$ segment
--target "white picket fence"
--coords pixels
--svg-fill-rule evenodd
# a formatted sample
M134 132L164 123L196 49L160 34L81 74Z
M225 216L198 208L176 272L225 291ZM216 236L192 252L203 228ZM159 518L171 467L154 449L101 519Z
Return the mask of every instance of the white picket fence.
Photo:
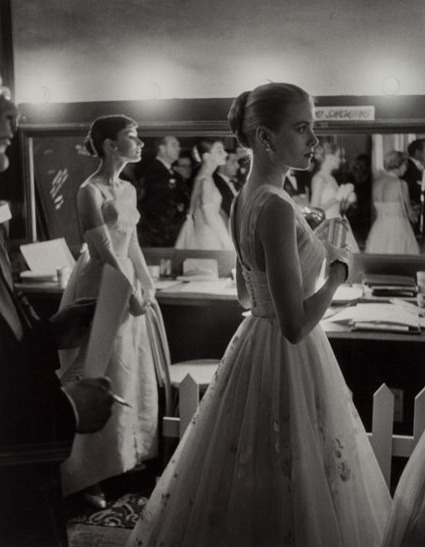
M390 486L392 457L409 457L417 443L425 428L425 388L415 397L413 429L413 435L397 435L393 434L395 396L386 385L382 384L373 397L372 431L368 435L387 484ZM163 436L168 437L181 438L183 435L195 412L199 403L199 387L189 373L179 385L179 417L164 416L163 421Z
M408 458L411 454L425 428L425 387L416 395L414 404L413 435L399 435L393 434L394 403L395 397L389 388L383 383L373 396L372 432L368 434L372 445L386 481L390 485L392 457L403 457Z

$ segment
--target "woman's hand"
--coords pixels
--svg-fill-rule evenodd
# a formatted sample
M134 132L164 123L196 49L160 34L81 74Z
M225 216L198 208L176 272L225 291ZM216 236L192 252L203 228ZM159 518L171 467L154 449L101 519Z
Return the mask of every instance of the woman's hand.
M141 289L141 291L135 290L131 294L129 302L130 310L131 315L138 316L146 313L146 308L150 305L155 293L155 289Z
M323 242L326 252L327 256L327 260L329 264L329 271L336 270L335 266L338 264L343 264L345 271L345 279L342 280L342 282L347 280L352 264L353 260L353 256L349 249L349 246L347 245L342 248L339 248L326 241Z

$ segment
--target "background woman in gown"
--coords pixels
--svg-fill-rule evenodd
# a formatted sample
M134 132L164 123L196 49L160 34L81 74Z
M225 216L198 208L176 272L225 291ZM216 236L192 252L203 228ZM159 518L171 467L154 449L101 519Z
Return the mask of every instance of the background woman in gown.
M231 220L233 238L237 252L237 286L240 303L251 310L251 315L242 322L227 349L217 374L130 537L129 545L197 547L276 547L284 545L302 547L380 547L391 501L386 484L329 343L319 323L337 288L346 278L350 253L320 241L310 228L296 205L282 188L284 174L289 168L307 169L317 140L313 132L313 105L310 96L300 88L289 84L271 83L241 94L234 102L229 113L230 127L242 145L252 149L253 164L247 181L235 200ZM327 258L330 273L320 290L315 289L323 262Z
M120 174L126 163L140 161L143 142L138 138L136 122L122 115L100 117L91 126L86 142L87 150L100 158L100 166L81 186L78 193L78 213L89 250L79 258L64 294L61 306L82 297L96 297L103 265L107 263L122 272L133 285L128 310L116 336L113 353L105 373L111 379L114 390L131 404L132 408L115 404L113 415L105 428L97 434L76 437L71 457L61 466L64 495L85 489L86 499L96 506L103 507L107 504L99 485L100 481L132 469L144 459L155 457L157 452L158 403L154 360L161 352L161 347L167 349L165 337L149 335L150 330L162 331L152 327L152 321L161 326L161 317L154 298L154 286L137 240L136 225L140 217L136 207L136 190L130 183L120 178ZM63 381L90 372L85 368L84 357L86 347L82 347L78 354L62 352L60 374Z
M385 170L378 174L373 184L372 196L376 217L369 233L366 244L366 252L374 253L419 254L419 247L412 226L417 220L417 215L410 202L409 192L407 182L401 179L406 171L408 157L405 153L393 150L386 154L384 161Z
M188 215L177 238L175 247L181 249L233 250L233 245L227 221L221 210L222 197L213 180L213 174L217 167L225 164L227 155L221 140L206 139L201 140L195 148L195 154L200 162L200 167L195 178Z
M311 198L310 205L313 207L318 207L325 211L326 218L345 218L349 229L347 240L352 252L359 252L359 248L351 228L345 216L345 213L352 203L356 202L356 196L354 192L354 186L350 183L338 185L337 181L332 173L339 169L342 161L342 149L336 144L328 142L323 142L321 146L323 153L319 169L313 177L311 185Z

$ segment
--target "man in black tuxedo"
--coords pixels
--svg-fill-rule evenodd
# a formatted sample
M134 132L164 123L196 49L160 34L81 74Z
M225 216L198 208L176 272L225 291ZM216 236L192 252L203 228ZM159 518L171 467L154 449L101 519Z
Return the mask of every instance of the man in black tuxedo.
M217 168L213 175L213 179L222 197L221 212L228 220L230 217L231 206L234 198L237 192L235 182L239 167L239 164L235 153L229 152L227 156L225 164Z
M141 215L139 226L140 241L142 246L173 247L188 210L190 201L190 190L183 180L179 173L174 170L172 166L179 156L180 150L180 144L176 137L169 135L159 140L157 144L157 153L156 157L146 170L144 177L144 185L145 193L139 204Z
M40 320L27 302L14 291L12 273L6 246L6 231L0 218L0 474L0 545L18 547L63 547L67 545L66 525L62 514L59 464L70 455L75 432L90 433L100 430L110 416L113 400L108 379L87 379L73 382L62 387L54 371L59 367L57 348L69 348L77 346L86 332L94 310L93 302L68 307L47 320ZM8 158L5 152L11 141L17 125L18 111L12 101L8 89L0 84L0 172L8 168Z
M421 138L413 141L408 145L407 151L409 156L407 165L407 169L403 177L403 178L408 184L410 198L412 205L418 207L420 206L421 186L425 162L425 139Z

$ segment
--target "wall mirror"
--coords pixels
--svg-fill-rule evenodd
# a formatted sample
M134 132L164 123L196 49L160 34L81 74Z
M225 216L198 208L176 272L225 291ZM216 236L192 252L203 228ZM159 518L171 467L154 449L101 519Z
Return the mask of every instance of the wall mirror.
M21 156L23 160L24 186L24 204L27 240L31 241L64 237L72 250L77 252L83 241L78 222L76 208L76 194L79 186L97 167L97 159L87 155L83 143L88 124L65 124L60 126L22 126L20 132ZM409 141L425 137L425 127L398 126L340 127L336 130L318 126L317 133L321 144L330 143L339 150L339 160L328 173L335 181L337 191L340 186L345 185L352 189L354 197L345 203L343 213L347 218L360 253L368 253L367 242L372 225L376 219L376 207L373 202L372 191L376 178L383 171L385 154L391 150L406 151ZM177 122L172 124L141 125L139 133L145 144L142 161L138 164L128 165L123 175L136 186L141 210L147 194L149 167L155 159L159 142L165 136L172 136L178 141L180 161L173 164L174 173L179 175L170 175L169 186L177 185L177 179L183 180L186 196L185 209L180 211L182 224L185 217L199 164L193 156L193 148L203 139L208 138L221 141L224 148L231 156L236 172L227 169L228 177L236 190L241 187L249 167L249 156L239 148L223 122L190 124ZM294 190L294 199L304 205L312 203L315 185L314 181L319 171L324 149L319 146L317 157L310 172L292 173L288 180ZM165 246L160 236L156 242L145 235L142 222L139 234L142 247L172 247L173 243L169 238ZM408 220L403 226L411 229L418 246L417 254L425 252L421 235L415 227L413 222ZM160 233L160 222L157 227Z

